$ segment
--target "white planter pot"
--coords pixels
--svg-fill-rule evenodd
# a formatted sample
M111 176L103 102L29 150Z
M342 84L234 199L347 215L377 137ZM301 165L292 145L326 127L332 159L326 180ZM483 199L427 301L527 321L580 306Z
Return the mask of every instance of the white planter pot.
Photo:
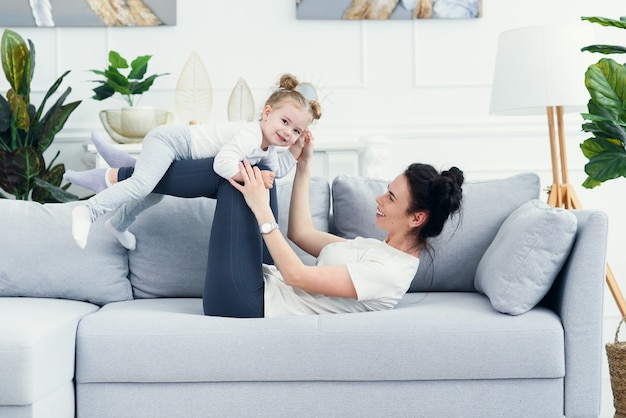
M114 141L121 143L136 143L141 142L147 133L156 126L173 122L173 115L171 112L145 107L127 107L120 109L114 109L102 110L99 116L104 128Z

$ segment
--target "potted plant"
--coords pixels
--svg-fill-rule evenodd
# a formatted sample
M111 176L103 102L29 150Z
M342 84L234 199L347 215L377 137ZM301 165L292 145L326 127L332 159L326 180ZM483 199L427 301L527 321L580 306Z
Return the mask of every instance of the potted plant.
M66 192L70 184L60 187L65 169L63 164L53 165L60 152L57 152L50 165L46 165L43 154L52 143L56 135L63 127L68 118L81 102L64 103L72 89L68 87L44 113L46 102L56 93L68 71L59 77L47 92L38 109L30 101L30 88L35 66L35 46L29 39L27 44L19 34L6 28L3 33L0 43L1 62L5 76L11 86L4 97L0 96L0 186L4 191L13 195L18 201L31 199L42 203L56 201L77 200L76 196ZM0 193L0 198L7 198L4 194Z
M608 180L626 176L626 106L626 67L609 57L605 57L588 67L585 76L585 85L591 97L588 103L588 112L582 115L585 120L582 126L582 130L593 135L581 144L582 152L589 160L585 167L587 177L582 186L588 188L593 188ZM626 29L626 16L616 20L600 17L582 17L582 20L608 27ZM582 48L582 51L605 54L621 54L626 53L626 48L622 46L608 45L593 45Z
M112 138L118 142L140 142L148 131L157 125L167 122L170 116L169 112L161 111L156 111L152 108L138 107L137 104L142 94L150 89L157 78L167 74L154 74L147 76L148 63L152 56L148 55L138 56L130 63L116 51L111 50L108 55L109 66L104 70L89 70L104 78L99 80L92 80L99 85L93 89L94 94L93 99L101 101L109 98L117 94L121 96L127 106L120 109L105 110L100 113L100 117L105 128Z

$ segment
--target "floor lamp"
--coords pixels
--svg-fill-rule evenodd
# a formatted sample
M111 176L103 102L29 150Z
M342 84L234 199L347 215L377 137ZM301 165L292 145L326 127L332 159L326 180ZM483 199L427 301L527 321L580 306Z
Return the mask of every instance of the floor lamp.
M584 86L584 74L589 63L586 56L579 50L583 47L594 43L592 29L582 24L537 26L514 29L502 33L499 38L492 89L490 113L500 115L538 115L543 113L547 114L553 180L548 197L548 203L553 206L569 209L578 209L582 207L573 187L569 182L563 120L563 112L583 112L589 96ZM606 269L606 281L622 315L626 317L626 303L608 263Z

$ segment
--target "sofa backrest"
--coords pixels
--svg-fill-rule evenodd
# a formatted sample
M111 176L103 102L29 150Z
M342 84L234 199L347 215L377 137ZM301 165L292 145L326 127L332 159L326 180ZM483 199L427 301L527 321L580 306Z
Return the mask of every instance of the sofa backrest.
M128 252L130 279L134 298L175 297L201 297L203 289L207 264L208 245L215 204L215 200L203 198L187 199L165 196L161 202L142 213L130 228L137 238L137 249ZM328 215L330 208L330 187L327 180L321 177L311 178L311 206L315 226L321 230L328 231ZM277 185L278 209L278 220L281 230L286 231L291 189L291 181L281 181ZM290 242L290 244L305 263L312 265L316 260Z
M505 219L518 207L529 200L538 198L540 183L537 174L525 173L506 178L480 181L468 181L463 186L463 202L461 212L450 219L446 224L440 236L431 240L431 251L422 253L419 269L409 291L413 292L434 291L475 291L474 280L476 269L482 256L494 238ZM332 187L332 205L334 228L335 232L347 238L361 236L384 239L385 232L376 228L374 222L376 207L375 198L385 192L389 181L347 176L339 176L334 179Z
M77 203L40 205L34 202L19 202L0 199L0 224L5 244L0 269L0 296L26 296L76 299L101 304L134 298L173 297L201 297L206 269L209 235L216 201L203 198L185 199L166 196L161 203L145 211L130 228L137 235L137 250L126 251L102 226L109 214L92 226L87 248L81 251L71 237L71 210ZM471 182L464 184L464 200L462 212L447 223L440 237L431 241L433 259L425 252L410 291L474 291L474 275L480 259L508 215L525 202L539 195L539 178L533 174L522 174L505 179ZM339 175L333 182L331 211L331 191L327 180L321 177L311 179L311 205L316 227L350 238L357 236L384 238L385 233L375 227L376 198L386 190L389 181ZM279 205L279 225L286 232L291 183L285 180L277 185ZM291 244L307 265L316 261Z
M215 205L214 200L204 198L184 199L166 196L161 203L145 211L130 228L137 235L137 249L128 253L129 277L134 298L173 297L201 297L207 265L208 243ZM416 276L410 288L411 292L430 291L475 291L474 278L479 261L507 216L526 201L539 197L539 177L534 174L520 174L509 178L479 181L468 181L463 187L464 199L461 213L447 222L441 235L431 241L432 251L424 253ZM311 180L311 208L316 227L349 238L360 236L384 239L386 233L375 226L376 197L385 192L389 181L385 180L343 175L335 178L331 188L326 178L316 177ZM278 205L279 209L278 220L282 230L286 232L292 181L285 179L277 184ZM290 242L292 247L306 264L313 265L316 260Z

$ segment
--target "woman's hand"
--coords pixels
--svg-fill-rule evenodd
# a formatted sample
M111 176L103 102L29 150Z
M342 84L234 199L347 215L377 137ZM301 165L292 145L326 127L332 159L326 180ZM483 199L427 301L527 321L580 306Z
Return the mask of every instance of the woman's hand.
M261 174L264 181L265 187L268 189L272 189L275 177L275 173L269 170L261 170ZM243 178L241 174L242 173L238 173L232 177L230 178L233 180L239 183L243 183Z
M308 128L300 137L296 142L289 147L289 150L297 161L300 161L303 155L303 153L311 142L313 141L313 136L310 130Z
M243 180L243 184L239 183L232 178L229 179L230 184L235 188L242 193L247 204L256 216L265 215L264 211L269 210L270 215L272 213L269 204L269 192L266 186L263 174L258 167L252 167L247 159L240 163L240 173Z
M309 161L313 157L314 147L314 137L311 131L308 129L303 133L302 138L302 147L300 155L298 158L298 161Z

